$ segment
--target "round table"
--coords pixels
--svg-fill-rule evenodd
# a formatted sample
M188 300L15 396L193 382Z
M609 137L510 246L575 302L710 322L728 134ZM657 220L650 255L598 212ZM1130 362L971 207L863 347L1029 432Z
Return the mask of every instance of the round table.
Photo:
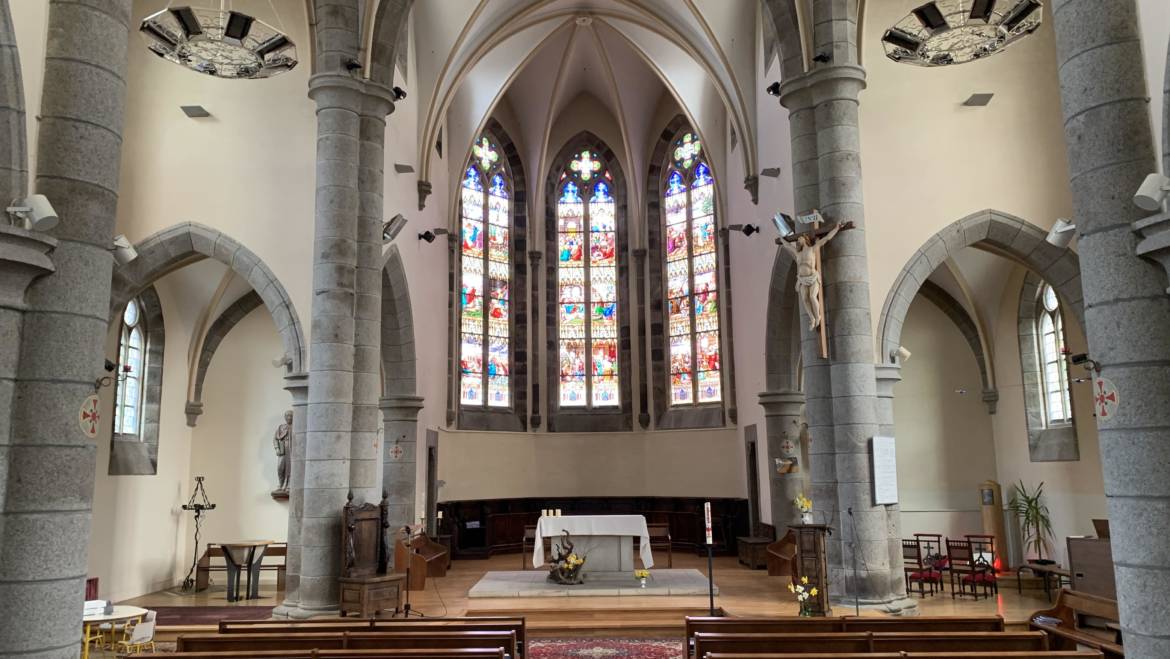
M124 605L114 605L111 613L100 613L83 617L83 636L82 659L88 659L90 642L101 638L100 625L109 624L113 625L120 622L127 622L133 620L140 620L147 613L146 609L134 606Z

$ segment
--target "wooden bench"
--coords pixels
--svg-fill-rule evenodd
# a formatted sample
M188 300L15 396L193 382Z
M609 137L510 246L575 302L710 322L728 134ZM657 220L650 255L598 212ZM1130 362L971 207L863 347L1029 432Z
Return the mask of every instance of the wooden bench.
M1046 632L1051 636L1051 648L1056 649L1076 649L1078 644L1100 650L1107 659L1124 658L1124 651L1118 632L1105 626L1097 627L1089 626L1084 618L1093 618L1111 623L1119 622L1119 614L1116 600L1062 588L1053 608L1035 612L1029 618L1030 629ZM1038 615L1060 620L1057 625L1035 621Z
M508 655L517 645L515 632L449 631L403 632L365 631L361 632L340 631L298 634L281 633L229 634L186 634L178 636L175 646L178 652L256 650L369 649L412 649L503 648Z
M214 543L208 543L206 550L197 562L195 591L206 590L210 584L210 572L226 572L226 561L222 546ZM279 543L267 546L263 556L260 571L275 571L277 579L277 590L282 593L285 589L286 564L287 556L287 544ZM281 559L277 562L269 563L270 558ZM213 564L211 559L218 559L218 564Z
M150 657L158 657L164 659L503 659L506 655L502 648L456 648L454 649L433 649L317 650L238 650L223 652L193 652L151 653Z
M881 653L813 653L809 654L793 653L763 653L755 654L711 653L704 659L1101 659L1102 655L1097 651L1050 651L969 652L921 652Z
M721 633L808 633L881 632L1002 632L1006 628L1002 616L946 617L881 617L869 616L748 618L728 617L704 617L688 616L685 620L685 637L691 650L694 633L698 632Z
M220 621L218 627L219 634L241 634L276 633L293 634L371 631L401 632L476 631L515 632L517 645L508 652L523 655L526 650L526 626L524 617L502 617L465 617L414 619L385 619L323 618L300 620L266 620Z
M738 634L697 632L695 636L695 656L701 659L714 652L749 654L758 653L859 653L892 652L960 652L1039 651L1048 649L1047 636L1041 632L912 632L820 633Z

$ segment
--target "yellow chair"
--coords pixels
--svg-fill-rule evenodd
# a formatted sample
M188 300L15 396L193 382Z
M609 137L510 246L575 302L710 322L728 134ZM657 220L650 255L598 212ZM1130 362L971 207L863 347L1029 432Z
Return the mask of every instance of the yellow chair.
M119 654L139 654L145 651L149 647L150 652L155 652L155 644L154 639L157 611L149 610L140 622L127 624L124 628L124 639L116 642L115 649Z

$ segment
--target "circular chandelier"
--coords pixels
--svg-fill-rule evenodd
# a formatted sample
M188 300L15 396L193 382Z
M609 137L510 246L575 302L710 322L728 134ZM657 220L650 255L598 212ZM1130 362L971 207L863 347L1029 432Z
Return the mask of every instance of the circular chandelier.
M267 78L289 71L297 65L295 45L287 35L254 17L236 11L207 8L176 7L164 9L143 19L140 29L149 49L160 57L198 72L222 78L235 79Z
M918 7L885 32L882 41L887 57L893 61L930 67L964 63L994 55L1035 31L1042 22L1042 2L1038 0L934 0Z

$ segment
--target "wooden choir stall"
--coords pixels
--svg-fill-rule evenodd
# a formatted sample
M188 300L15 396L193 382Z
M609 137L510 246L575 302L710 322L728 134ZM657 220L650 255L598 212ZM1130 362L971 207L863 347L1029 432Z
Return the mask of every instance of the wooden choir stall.
M386 533L389 527L388 516L388 502L384 493L381 504L365 503L355 506L351 492L343 509L342 538L343 565L340 579L340 612L343 617L350 613L355 613L364 618L372 617L382 610L391 609L397 614L404 575L389 573L389 553L386 541Z

